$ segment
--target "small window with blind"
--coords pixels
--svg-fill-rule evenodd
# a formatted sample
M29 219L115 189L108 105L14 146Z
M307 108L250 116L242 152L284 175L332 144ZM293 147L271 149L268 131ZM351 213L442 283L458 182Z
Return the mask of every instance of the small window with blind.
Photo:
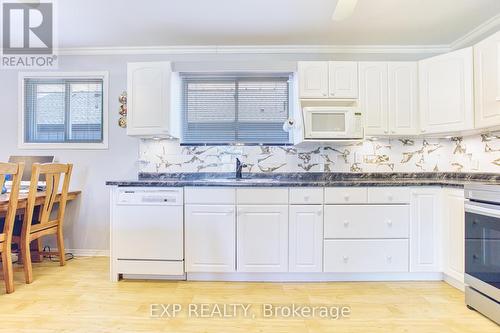
M24 148L59 148L68 149L75 148L92 149L107 148L107 97L107 73L57 73L57 77L53 74L36 73L36 74L23 74L21 78L23 111L22 116L22 136L20 146Z
M283 125L289 117L289 83L290 79L289 74L277 74L256 76L246 75L228 76L183 74L183 100L182 135L181 144L188 145L226 145L241 144L284 145L290 143L289 133L283 129Z

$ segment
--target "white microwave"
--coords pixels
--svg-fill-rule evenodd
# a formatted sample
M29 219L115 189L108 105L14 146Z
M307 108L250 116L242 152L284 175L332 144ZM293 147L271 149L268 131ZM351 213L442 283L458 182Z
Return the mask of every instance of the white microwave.
M350 107L307 107L303 108L304 129L304 139L363 139L364 135L362 114L357 108L349 106Z

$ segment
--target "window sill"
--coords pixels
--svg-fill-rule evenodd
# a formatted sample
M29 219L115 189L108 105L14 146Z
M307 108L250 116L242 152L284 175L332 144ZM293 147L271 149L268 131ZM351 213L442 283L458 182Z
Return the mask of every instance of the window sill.
M108 144L103 142L104 143L27 143L23 142L18 145L18 149L35 150L55 149L62 150L108 150Z

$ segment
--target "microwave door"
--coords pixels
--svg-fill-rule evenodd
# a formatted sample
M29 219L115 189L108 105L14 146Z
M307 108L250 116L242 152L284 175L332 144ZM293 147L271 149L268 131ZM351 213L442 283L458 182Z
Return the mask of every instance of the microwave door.
M333 138L346 137L348 132L348 112L330 111L310 111L307 113L308 123L306 136L309 138L315 138L322 139Z

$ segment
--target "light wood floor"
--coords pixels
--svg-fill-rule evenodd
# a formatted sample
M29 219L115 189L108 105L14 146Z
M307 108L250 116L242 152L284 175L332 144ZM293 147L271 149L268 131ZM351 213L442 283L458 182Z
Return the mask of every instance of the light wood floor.
M25 286L20 268L15 273L16 291L11 295L4 294L4 288L0 289L0 332L156 332L356 332L371 333L386 332L440 332L500 333L500 327L487 319L465 307L463 293L441 282L314 283L238 283L208 282L124 281L113 283L108 281L108 258L78 258L68 262L64 268L47 261L41 264L34 264L34 283ZM259 309L262 303L286 304L337 305L349 305L352 310L351 318L334 321L325 319L265 319L257 312L256 318L216 319L202 319L188 318L187 314L180 314L176 319L150 318L150 306L157 303L180 303L186 305L190 303L251 303L253 309Z

